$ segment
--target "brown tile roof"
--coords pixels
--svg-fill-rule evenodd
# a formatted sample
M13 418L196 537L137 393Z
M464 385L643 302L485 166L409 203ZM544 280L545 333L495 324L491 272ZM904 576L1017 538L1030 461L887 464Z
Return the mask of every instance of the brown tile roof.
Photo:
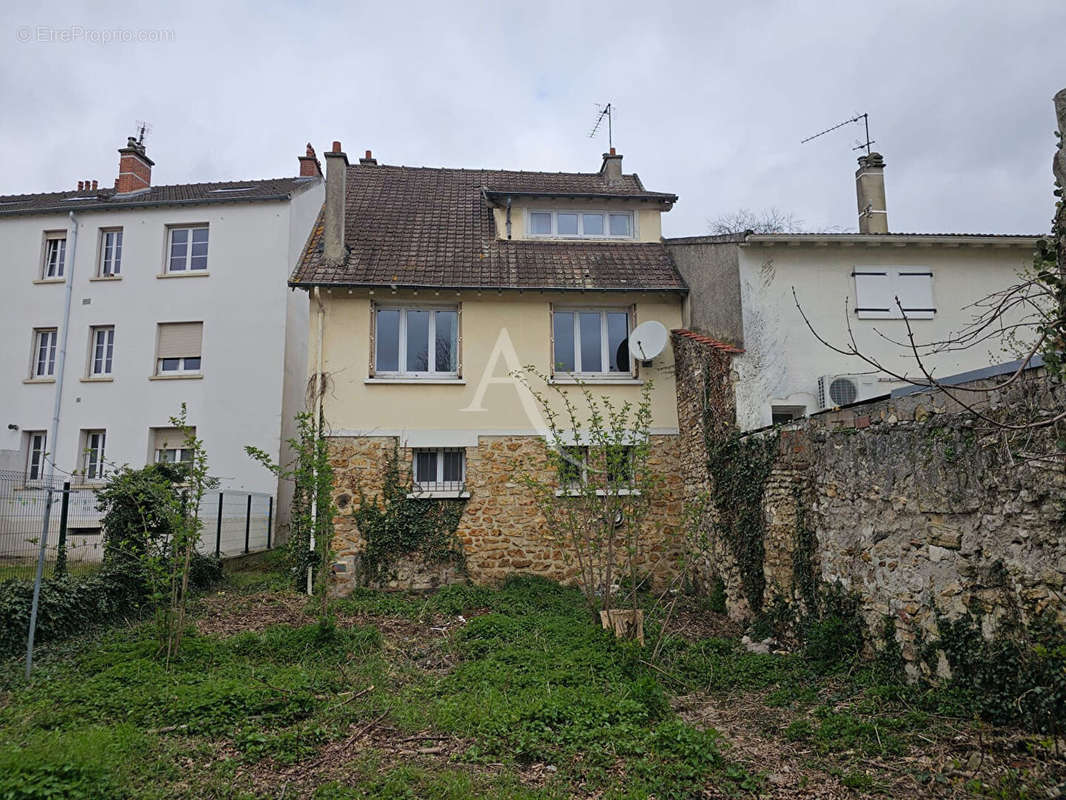
M710 337L685 329L674 329L672 333L677 336L684 337L698 342L727 353L734 354L742 354L746 351L742 349Z
M289 283L299 286L321 285L532 289L687 290L662 243L558 242L498 239L491 207L486 197L498 193L627 198L662 204L672 203L676 196L646 192L635 174L609 186L600 174L584 174L424 168L377 165L350 165L347 174L345 243L349 251L345 264L331 266L322 259L323 225L321 215Z
M117 195L114 188L37 194L0 196L0 215L59 213L82 210L124 209L160 205L190 205L277 200L288 198L292 193L306 186L315 179L294 177L246 181L236 181L153 186L144 191Z

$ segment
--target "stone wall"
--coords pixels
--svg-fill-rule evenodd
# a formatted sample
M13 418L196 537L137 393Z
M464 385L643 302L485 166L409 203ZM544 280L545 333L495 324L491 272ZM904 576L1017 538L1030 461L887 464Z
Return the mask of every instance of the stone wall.
M566 562L563 552L546 536L545 521L532 492L520 481L524 474L538 474L542 480L548 467L543 439L535 436L480 436L477 448L467 448L467 489L469 496L457 531L466 559L466 576L453 568L427 567L412 560L402 561L390 588L429 588L468 577L476 583L494 583L515 572L533 573L564 582L572 582L577 568ZM380 492L383 468L396 442L392 437L331 437L330 444L334 473L334 497L338 510L335 522L333 591L342 595L356 586L359 550L364 546L352 514L359 501L359 486L370 499ZM653 504L647 520L643 547L638 556L639 567L662 581L672 570L671 548L682 519L682 498L677 435L652 435L649 465L663 477L662 495ZM411 450L399 448L401 464L411 464Z
M1056 428L1011 432L982 419L980 415L1015 424L1066 409L1062 389L1052 387L1040 370L1031 370L1010 390L985 393L975 389L992 385L986 380L958 393L965 404L978 403L979 414L970 413L942 392L921 393L820 414L776 431L750 434L756 436L777 435L777 460L764 492L766 605L778 597L795 600L793 557L800 520L815 536L814 575L828 582L838 581L861 597L863 615L873 630L887 614L895 617L905 657L913 661L915 635L920 629L935 636L935 613L956 617L977 601L987 610L986 634L1004 614L1018 612L1024 617L1050 609L1066 624L1066 477L1061 460L1040 460L1032 456L1055 452ZM726 574L728 586L737 582L730 563L718 560L713 566ZM730 592L730 606L739 605L735 592Z

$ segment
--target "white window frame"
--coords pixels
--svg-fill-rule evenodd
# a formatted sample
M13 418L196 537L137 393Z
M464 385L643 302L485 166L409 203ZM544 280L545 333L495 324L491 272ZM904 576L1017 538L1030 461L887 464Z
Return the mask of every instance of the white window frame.
M411 497L433 498L456 498L469 496L465 489L467 476L467 457L466 448L446 447L427 447L423 448L411 448L411 467L412 489ZM436 463L436 481L419 481L417 463L419 454L434 453ZM461 476L458 481L444 481L444 457L446 453L458 453L460 457Z
M63 231L46 231L45 235L40 276L40 280L62 280L65 276L65 271L67 232Z
M157 375L197 375L202 373L202 356L187 356L189 357L163 358L157 358ZM163 366L163 361L179 360L180 364L178 369L174 370L166 370ZM195 368L187 368L185 362L190 359L194 359L200 362Z
M121 267L123 243L123 227L101 229L100 246L98 264L97 277L108 278L116 278L121 276Z
M527 235L532 238L549 238L629 241L637 238L636 227L636 216L633 211L606 210L598 208L582 209L561 208L557 209L529 208L526 213L526 227ZM558 234L558 214L576 214L578 218L578 234ZM602 234L584 234L584 214L598 214L603 216L604 226ZM546 234L532 233L532 214L545 213L551 215L551 232ZM629 219L629 235L614 235L610 233L610 217L612 215L626 215Z
M627 340L633 329L632 309L625 307L614 307L562 306L554 305L551 310L551 345L552 375L570 377L577 379L588 377L598 380L614 379L619 380L630 380L634 378L635 362L632 353L629 353L629 370L624 372L609 370L613 355L609 351L607 317L607 313L625 313L627 323L626 334ZM607 365L608 369L604 371L589 371L581 369L581 346L579 313L600 313L600 335L601 365ZM555 352L555 317L556 313L574 313L574 371L561 370L556 367Z
M91 326L88 377L110 377L112 373L115 333L115 325Z
M207 274L210 264L210 225L202 224L174 225L167 228L167 232L164 267L164 274ZM192 245L193 231L202 229L208 231L208 251L207 260L203 268L192 268ZM187 248L181 268L173 268L172 263L172 251L174 234L179 231L184 231L188 232Z
M87 482L98 482L104 480L106 468L106 429L85 429L82 433L82 456L81 461L83 479Z
M31 364L31 379L54 379L55 372L56 354L58 335L58 328L34 328L32 359ZM45 371L40 371L42 347L48 348L45 363Z
M156 449L154 455L154 463L192 463L195 452L194 448L178 447L169 447ZM174 458L169 461L164 461L160 456L164 453L174 453Z
M937 310L933 296L935 275L931 268L920 266L909 267L891 266L854 266L852 274L855 296L855 314L860 319L903 319L914 320L935 318ZM895 299L901 296L902 282L914 278L928 278L928 291L930 302L928 306L911 308L905 307L901 310ZM863 277L869 280L883 279L886 296L880 300L876 306L865 305L860 290L860 281ZM875 292L871 286L863 292Z
M27 453L25 475L25 483L29 484L43 480L44 476L47 453L47 431L26 431Z
M432 305L377 303L373 307L374 321L374 348L373 352L374 366L373 374L375 378L405 378L457 380L459 375L461 335L461 314L459 305ZM454 359L455 369L448 371L438 371L434 369L436 365L436 313L430 313L428 331L428 344L435 345L429 347L429 371L413 371L407 369L407 311L435 312L446 311L456 313L456 330ZM378 348L381 333L377 315L380 310L394 310L400 312L397 370L393 371L381 370L378 364Z

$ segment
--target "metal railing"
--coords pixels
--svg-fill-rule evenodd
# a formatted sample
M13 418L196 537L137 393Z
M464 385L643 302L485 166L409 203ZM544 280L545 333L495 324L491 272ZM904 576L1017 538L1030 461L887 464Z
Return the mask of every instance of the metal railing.
M60 477L49 483L42 480L28 481L22 472L0 471L0 579L33 580L36 571L49 496L52 500L45 543L43 577L53 577L57 570L77 574L100 569L104 552L102 514L97 508L94 488L73 486ZM206 494L200 503L199 514L203 526L198 550L221 558L270 549L274 543L273 529L275 512L274 497L270 494L231 490Z

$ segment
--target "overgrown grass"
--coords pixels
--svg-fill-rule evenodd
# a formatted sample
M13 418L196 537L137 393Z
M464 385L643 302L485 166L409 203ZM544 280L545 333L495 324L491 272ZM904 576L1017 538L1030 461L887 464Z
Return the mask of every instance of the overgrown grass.
M737 796L771 791L758 762L745 767L715 731L687 725L670 707L674 696L703 691L727 706L731 698L755 699L753 726L762 737L807 752L805 768L820 770L859 794L886 791L888 775L869 769L869 759L898 758L947 733L937 726L949 697L885 680L875 667L849 658L833 665L809 656L752 654L732 640L668 638L654 667L644 649L616 639L596 625L578 593L541 579L512 578L499 590L455 585L430 595L360 591L333 606L341 625L280 625L227 637L190 635L179 658L164 670L146 624L113 629L45 647L31 685L22 682L17 661L0 666L0 798L132 798L277 797L285 769L313 763L327 744L342 742L373 723L376 736L339 756L286 795L331 800L354 798L498 798L530 800L593 796L611 800L693 798L709 787ZM247 605L247 593L288 591L267 555L230 574L225 591ZM386 742L430 733L451 743L444 756L399 755ZM427 654L451 668L421 667Z

